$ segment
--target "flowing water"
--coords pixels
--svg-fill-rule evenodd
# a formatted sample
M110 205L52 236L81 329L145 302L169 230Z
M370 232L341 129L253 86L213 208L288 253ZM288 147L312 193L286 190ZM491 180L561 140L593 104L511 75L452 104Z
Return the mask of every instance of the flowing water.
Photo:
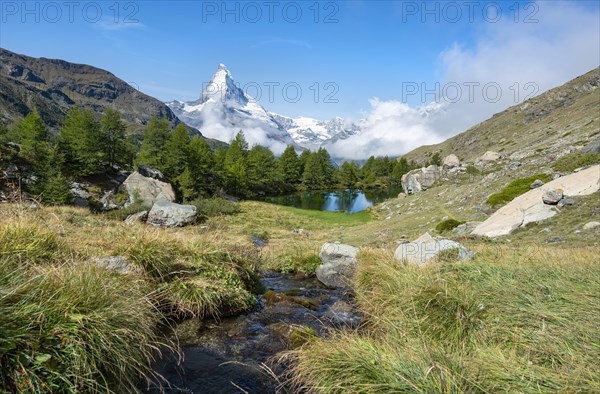
M327 211L336 211L340 212L353 213L365 210L371 206L390 198L397 196L402 188L390 188L388 189L379 189L363 191L350 189L333 191L314 191L298 193L275 197L269 197L264 200L267 202L304 209Z
M355 312L351 304L351 295L344 290L326 288L313 278L307 279L270 272L263 275L262 281L267 291L264 296L259 296L256 309L243 315L215 320L190 319L180 323L176 330L183 354L183 361L179 362L175 355L167 355L155 366L155 370L169 381L172 387L163 387L165 393L278 393L279 382L261 367L268 364L279 375L283 370L285 365L269 363L271 358L281 352L294 347L294 335L289 335L300 327L308 327L318 335L324 335L328 330L358 325L361 319ZM159 388L151 388L149 392L160 392Z

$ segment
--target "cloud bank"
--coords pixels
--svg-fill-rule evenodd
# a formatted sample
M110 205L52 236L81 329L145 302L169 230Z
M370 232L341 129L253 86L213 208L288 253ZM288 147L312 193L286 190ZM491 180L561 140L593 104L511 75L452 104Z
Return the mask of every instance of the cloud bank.
M480 35L471 49L460 43L455 43L439 55L442 80L440 84L438 103L428 104L424 103L418 107L411 107L398 100L382 101L375 98L369 101L371 107L364 116L362 132L345 140L341 140L328 147L333 156L350 159L365 159L372 155L401 155L419 146L439 142L464 130L525 99L559 85L598 66L600 57L600 22L597 12L591 12L578 4L566 2L538 2L537 23L516 23L509 18L497 23L482 24Z

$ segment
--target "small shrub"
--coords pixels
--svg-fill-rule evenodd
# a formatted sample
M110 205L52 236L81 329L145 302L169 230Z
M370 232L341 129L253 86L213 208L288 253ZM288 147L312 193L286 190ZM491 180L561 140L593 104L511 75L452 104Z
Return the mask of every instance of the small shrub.
M441 222L436 225L436 230L440 233L447 232L445 231L450 231L460 225L465 223L464 221L460 221L455 219L448 219Z
M188 203L195 206L197 210L197 218L199 222L206 221L209 217L228 215L233 215L241 212L240 205L222 198L214 197L212 198L194 200Z
M550 176L546 174L539 174L515 180L508 185L501 191L490 196L487 201L487 204L492 207L503 205L511 201L518 196L525 193L530 190L530 187L533 182L538 179L546 182L550 181Z
M143 211L149 211L151 207L149 207L142 202L138 201L131 204L125 208L117 209L105 212L106 217L120 221L125 220L129 216L136 213ZM92 205L90 205L90 209L92 209Z
M576 152L564 156L558 159L553 165L553 169L559 172L571 172L575 169L591 165L600 163L600 154L594 153L584 153Z

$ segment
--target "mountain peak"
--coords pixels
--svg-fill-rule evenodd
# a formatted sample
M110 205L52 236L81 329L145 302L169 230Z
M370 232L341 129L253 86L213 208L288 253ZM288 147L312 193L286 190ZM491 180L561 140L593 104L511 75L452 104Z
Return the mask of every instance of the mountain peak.
M218 65L218 69L216 70L221 70L228 71L227 67L222 63L221 63Z

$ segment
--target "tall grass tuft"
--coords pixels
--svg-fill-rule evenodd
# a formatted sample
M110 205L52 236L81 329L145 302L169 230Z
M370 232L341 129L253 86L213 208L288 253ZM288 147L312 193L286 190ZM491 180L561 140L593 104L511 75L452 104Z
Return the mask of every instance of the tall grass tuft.
M597 328L600 322L600 268L595 250L589 249L555 249L526 246L519 249L485 246L473 261L460 263L445 261L423 268L399 265L386 252L379 250L365 250L360 253L355 285L357 301L366 318L366 324L361 331L339 333L328 338L310 342L301 349L287 354L293 362L293 381L297 387L321 393L459 392L600 392L600 377L597 371L597 363L600 358L600 342Z
M139 282L117 278L106 270L87 264L68 264L47 267L33 266L28 267L16 265L5 257L0 262L0 385L10 392L34 393L45 392L77 393L81 392L100 393L135 393L141 377L153 378L150 364L160 347L169 346L157 336L155 330L161 318L144 295L143 287Z

